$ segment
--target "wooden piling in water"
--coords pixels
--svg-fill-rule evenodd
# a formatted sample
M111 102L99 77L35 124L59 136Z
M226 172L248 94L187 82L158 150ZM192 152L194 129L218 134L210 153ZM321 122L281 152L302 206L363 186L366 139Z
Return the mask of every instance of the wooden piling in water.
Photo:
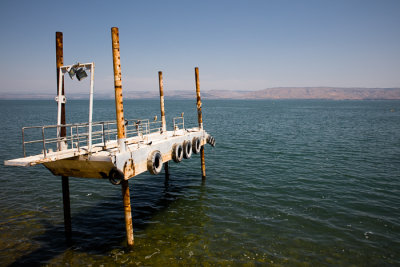
M64 217L64 221L65 235L68 241L69 239L70 241L72 234L71 216L70 205L69 181L69 176L61 176L62 184L63 205ZM63 66L64 62L63 61L63 32L56 32L56 60L57 82L57 89L59 83L59 79L62 79L62 95L65 95L64 86L64 80L60 77L59 73L59 69ZM65 103L61 103L61 124L64 125L66 124L65 107ZM60 133L60 137L66 137L66 128L61 126ZM56 94L58 95L58 89Z
M124 209L127 238L127 242L128 246L133 246L134 244L133 228L132 221L132 216L130 200L130 196L128 180L124 180L121 182L122 188L121 186L122 192Z
M117 130L117 134L120 148L121 152L125 150L125 144L124 142L126 137L125 132L124 115L123 108L122 85L121 75L120 54L119 35L119 31L117 27L113 27L111 30L112 36L113 63L114 75L115 99L116 110Z
M199 71L198 67L195 67L195 78L196 86L197 104L198 122L200 130L201 129L203 129L202 112L201 105L202 107L200 92L200 88ZM200 154L201 160L201 165L202 179L205 180L206 178L205 159L204 146L205 145L201 146Z
M163 83L163 79L162 72L160 71L158 72L159 82L160 101L161 118L162 128L162 133L166 132L166 122L165 115L164 98ZM169 179L169 168L168 161L164 163L164 165L165 179Z
M70 202L69 183L69 177L67 176L62 176L62 190L63 200L64 220L65 236L68 241L71 240L72 236L72 226L71 219Z
M125 130L125 123L123 109L122 84L121 75L120 54L119 35L119 31L117 27L113 27L111 30L112 40L113 62L114 76L115 98L116 109L117 125L117 130L118 142L120 151L125 151L125 141L126 137ZM123 180L121 183L122 189L122 193L124 209L125 220L127 240L128 246L133 246L134 244L133 228L132 223L132 216L128 180Z
M57 87L58 89L59 79L62 79L62 95L65 95L64 86L64 79L61 78L63 77L59 77L59 71L60 67L62 67L64 63L63 58L63 33L61 32L56 32L56 63L57 69L56 67L57 73ZM65 111L65 103L61 103L61 124L64 125L66 124ZM66 129L65 127L61 127L60 137L65 137L66 135ZM56 95L58 95L58 90L57 88Z
M162 73L160 70L158 73L159 80L159 84L160 100L161 119L162 125L162 132L166 132L166 121L165 116L164 99L163 82L163 78Z
M164 163L165 178L167 181L169 178L169 163L168 161Z

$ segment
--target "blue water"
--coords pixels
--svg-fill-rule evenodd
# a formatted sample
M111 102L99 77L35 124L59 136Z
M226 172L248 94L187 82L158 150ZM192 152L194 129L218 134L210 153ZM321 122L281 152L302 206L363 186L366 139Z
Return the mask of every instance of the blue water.
M205 100L203 104L204 128L216 138L217 145L214 149L207 145L205 152L207 180L202 184L199 155L195 155L179 164L170 163L170 179L166 181L163 174L156 176L142 174L130 180L130 185L135 241L135 246L131 251L126 246L121 189L105 180L70 178L70 185L73 237L72 244L67 244L64 238L61 181L42 166L19 168L0 165L0 266L34 264L47 265L133 265L143 266L166 265L272 265L391 266L400 264L400 101L357 101L283 100L277 101ZM22 156L21 139L21 126L56 124L56 105L54 101L0 101L1 137L1 161ZM171 118L184 112L186 126L195 126L197 121L195 100L166 100L167 124L171 127ZM152 118L159 113L159 102L155 100L125 100L125 118ZM87 101L68 101L67 106L67 122L87 122ZM95 101L95 120L111 120L115 117L113 100Z

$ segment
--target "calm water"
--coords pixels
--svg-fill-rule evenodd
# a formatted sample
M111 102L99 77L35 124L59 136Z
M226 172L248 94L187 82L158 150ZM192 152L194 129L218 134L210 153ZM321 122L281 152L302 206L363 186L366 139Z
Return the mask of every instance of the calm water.
M170 163L171 178L165 182L163 174L156 176L141 174L130 181L135 239L134 250L125 249L125 231L120 187L112 185L106 180L70 178L73 243L68 245L64 241L61 181L42 166L26 168L6 167L1 162L0 177L0 265L19 265L35 263L45 265L138 265L142 266L202 264L221 265L330 265L385 266L400 265L400 101L203 101L204 126L217 140L217 148L206 147L207 182L201 183L200 160L198 154L180 164ZM54 124L56 120L56 105L54 101L0 101L1 161L21 155L20 127L32 125ZM125 118L151 118L158 113L159 102L155 100L125 101ZM196 125L195 101L178 101L166 100L167 123L184 111L187 125ZM66 120L76 122L87 121L87 101L68 101ZM114 101L95 101L95 120L114 119Z

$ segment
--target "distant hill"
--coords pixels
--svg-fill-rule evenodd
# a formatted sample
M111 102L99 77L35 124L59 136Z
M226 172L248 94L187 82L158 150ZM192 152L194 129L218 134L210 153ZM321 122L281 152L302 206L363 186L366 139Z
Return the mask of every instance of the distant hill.
M202 92L202 98L207 99L321 99L344 100L369 100L376 99L389 100L400 99L400 88L347 88L325 87L278 87L274 88L270 88L261 90L253 91L216 90L213 90ZM165 93L166 97L175 98L194 98L194 92L182 91L172 91L174 92Z
M249 92L243 94L242 98L253 99L322 99L345 100L356 100L379 99L400 99L400 88L346 88L324 87L279 87L277 88L270 88L262 90Z
M322 99L345 100L351 100L394 99L400 99L400 88L347 88L325 87L277 87L254 91L217 90L202 91L201 95L203 99ZM158 91L155 90L151 92L141 91L130 91L124 92L124 98L129 99L159 98ZM165 98L170 99L191 99L196 98L195 91L179 91L177 90L171 91L165 90Z
M400 88L351 88L329 87L277 87L275 88L270 88L254 91L217 90L202 91L201 95L203 99L321 99L344 100L400 100ZM123 93L124 99L155 99L159 98L159 94L158 90L146 91L133 91L125 90ZM15 93L0 93L0 99L54 99L54 95L42 93L33 95L26 93L19 94ZM175 90L171 91L165 90L165 99L195 99L196 95L194 90ZM113 99L114 93L95 93L95 99ZM88 99L88 94L67 94L67 98L71 100L76 99Z

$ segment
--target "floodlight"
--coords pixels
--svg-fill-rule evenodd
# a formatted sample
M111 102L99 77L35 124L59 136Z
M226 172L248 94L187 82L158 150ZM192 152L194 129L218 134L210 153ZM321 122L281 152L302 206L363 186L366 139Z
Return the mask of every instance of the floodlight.
M70 78L73 79L76 73L76 68L75 67L71 67L68 71Z
M76 71L76 76L79 81L80 81L88 76L87 74L82 67L77 70Z

